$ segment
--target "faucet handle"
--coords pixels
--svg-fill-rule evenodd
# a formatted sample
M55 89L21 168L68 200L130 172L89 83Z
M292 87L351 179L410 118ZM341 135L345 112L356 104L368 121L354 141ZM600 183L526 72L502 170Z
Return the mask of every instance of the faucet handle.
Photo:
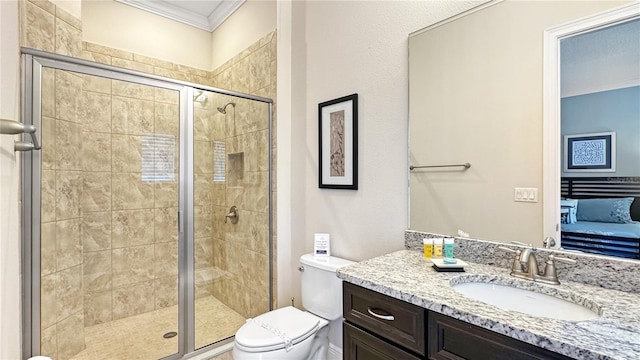
M497 248L508 252L515 253L516 253L521 250L513 250L513 249L502 246L500 246Z
M536 250L536 248L531 244L527 244L522 242L516 241L512 241L513 244L515 244L531 248L532 250Z
M577 261L572 259L561 257L560 257L553 255L549 255L549 260L554 261L555 259L555 261L567 264L576 264L577 262Z
M558 257L554 255L549 255L544 272L539 280L550 284L561 284L558 280L557 271L555 265L555 261L560 262L568 264L573 264L577 263L575 260L562 257Z
M550 237L546 237L543 242L543 246L546 248L552 248L556 246L556 242L554 238L549 236Z
M523 267L521 261L520 263L521 250L515 250L502 246L500 246L497 248L508 252L514 253L515 255L512 265L512 273L517 272L521 272L523 271Z

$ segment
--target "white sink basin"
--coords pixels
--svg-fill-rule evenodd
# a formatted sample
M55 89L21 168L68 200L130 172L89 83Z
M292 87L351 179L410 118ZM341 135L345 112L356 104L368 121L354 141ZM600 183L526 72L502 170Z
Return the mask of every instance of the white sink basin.
M578 321L594 319L599 318L599 306L591 302L595 311L593 311L584 306L542 293L499 284L482 282L467 282L465 283L452 284L453 289L465 296L506 310L516 311L530 315L561 320Z

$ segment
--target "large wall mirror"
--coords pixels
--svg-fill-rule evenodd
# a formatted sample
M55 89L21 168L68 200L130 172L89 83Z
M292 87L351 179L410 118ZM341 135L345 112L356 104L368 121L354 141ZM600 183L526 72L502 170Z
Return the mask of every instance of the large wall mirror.
M504 242L516 240L541 246L546 235L561 240L561 217L567 218L573 201L560 201L561 197L574 200L597 213L610 205L611 210L626 206L627 200L608 200L640 196L640 122L640 34L637 20L640 4L630 6L628 1L507 1L495 3L412 34L409 39L410 103L409 163L416 168L410 171L410 229L452 235L467 234L473 238ZM565 29L563 25L621 8L627 8L625 16ZM640 199L626 209L630 217L619 218L616 227L640 218ZM605 151L603 164L579 163L599 157L587 150L601 145ZM572 246L566 238L566 248L578 249L581 241L601 241L576 237ZM549 49L545 47L545 35L547 44L555 40L555 63L549 59ZM551 67L559 77L553 81L545 80ZM574 159L567 165L567 151L573 151ZM606 253L615 256L634 257L627 254ZM605 224L608 219L601 217L596 223ZM630 49L637 55L621 54ZM557 89L548 87L555 81Z

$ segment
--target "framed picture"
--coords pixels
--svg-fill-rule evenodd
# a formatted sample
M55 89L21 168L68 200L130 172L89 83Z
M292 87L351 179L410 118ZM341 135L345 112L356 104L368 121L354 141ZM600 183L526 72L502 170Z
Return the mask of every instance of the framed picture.
M564 172L615 172L616 145L615 136L615 132L603 132L601 133L566 135L564 137L564 152L565 156L564 167Z
M357 133L358 103L357 94L354 94L321 103L318 107L319 117L319 187L324 188L357 190L357 147Z

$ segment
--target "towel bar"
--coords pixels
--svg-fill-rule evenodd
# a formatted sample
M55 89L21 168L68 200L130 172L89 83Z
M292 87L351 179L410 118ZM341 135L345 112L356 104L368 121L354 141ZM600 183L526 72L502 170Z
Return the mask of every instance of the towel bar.
M471 167L471 164L467 162L467 163L462 164L458 164L438 165L431 165L419 166L415 166L411 165L408 169L412 170L420 168L432 168L451 167L463 167L466 169L465 170Z

